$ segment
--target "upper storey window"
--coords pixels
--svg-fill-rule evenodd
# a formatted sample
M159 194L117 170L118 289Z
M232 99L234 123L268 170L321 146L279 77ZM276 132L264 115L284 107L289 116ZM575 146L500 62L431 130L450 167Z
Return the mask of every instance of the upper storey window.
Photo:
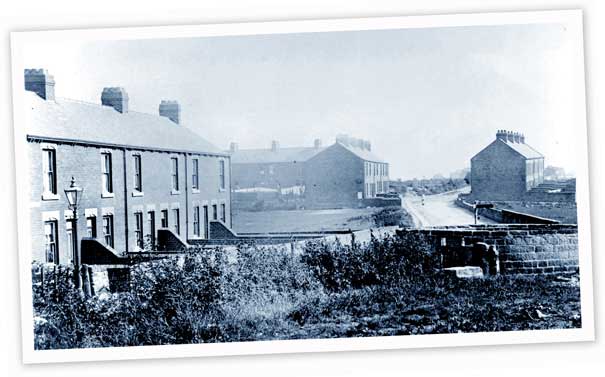
M172 184L172 188L174 191L178 191L179 189L178 165L178 159L174 157L175 158L171 158L171 168Z
M102 185L104 193L109 193L109 194L113 193L112 165L112 157L111 153L104 152L106 153L102 153Z
M134 173L134 190L141 192L143 191L142 186L142 169L141 156L139 155L133 155Z
M199 161L197 158L192 160L192 189L196 190L199 189Z
M225 177L225 161L223 160L219 160L219 179L220 189L223 190L224 190L226 186Z
M57 195L57 187L56 164L56 153L55 149L49 148L47 149L43 149L44 182L43 185L44 193L48 194Z

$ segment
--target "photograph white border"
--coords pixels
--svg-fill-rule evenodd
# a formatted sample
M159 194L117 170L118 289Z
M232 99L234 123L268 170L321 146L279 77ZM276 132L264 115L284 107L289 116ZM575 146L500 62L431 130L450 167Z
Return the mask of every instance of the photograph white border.
M582 12L578 10L457 14L446 15L268 22L199 25L19 32L11 32L11 50L17 201L21 310L22 352L23 363L49 363L73 361L112 360L287 353L391 349L509 344L542 343L568 341L594 341L594 324L588 166ZM32 294L31 287L31 263L32 259L29 218L29 167L24 128L26 114L21 111L23 102L23 49L28 43L60 40L73 41L120 40L224 36L394 29L494 25L535 24L541 23L563 23L577 42L577 52L574 56L574 71L581 75L576 92L583 94L577 100L581 110L573 124L584 143L578 157L576 200L578 205L578 237L581 295L582 328L577 329L422 335L355 338L290 340L180 345L52 350L34 350Z

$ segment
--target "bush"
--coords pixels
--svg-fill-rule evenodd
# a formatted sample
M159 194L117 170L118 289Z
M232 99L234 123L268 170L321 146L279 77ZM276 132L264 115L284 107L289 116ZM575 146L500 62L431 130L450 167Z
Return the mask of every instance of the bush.
M351 245L344 245L338 241L334 242L327 242L323 240L307 243L302 254L302 260L310 269L316 277L328 291L338 291L350 288L360 288L366 286L392 284L405 280L414 279L423 274L432 273L437 266L437 257L433 252L430 245L423 236L405 234L401 236L387 236L379 240L372 236L371 242L362 244L354 241Z

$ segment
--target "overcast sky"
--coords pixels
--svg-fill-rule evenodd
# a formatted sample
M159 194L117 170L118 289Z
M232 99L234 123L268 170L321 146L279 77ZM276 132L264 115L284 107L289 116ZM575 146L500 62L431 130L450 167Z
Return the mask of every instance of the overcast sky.
M178 99L182 108L182 122L221 148L227 149L230 141L237 141L241 148L268 147L274 138L283 146L312 146L314 138L321 138L325 144L332 143L336 134L343 133L371 140L373 151L391 164L391 176L395 178L430 177L436 174L446 174L470 165L470 158L493 140L497 129L506 129L525 133L527 142L546 156L546 165L556 165L574 171L579 143L573 99L582 93L574 93L574 83L582 78L579 72L574 72L572 63L577 44L560 24L488 26L246 36L88 42L84 44L59 41L26 48L24 58L26 68L46 68L55 76L57 96L99 103L103 86L123 86L129 94L131 110L155 114L161 99Z

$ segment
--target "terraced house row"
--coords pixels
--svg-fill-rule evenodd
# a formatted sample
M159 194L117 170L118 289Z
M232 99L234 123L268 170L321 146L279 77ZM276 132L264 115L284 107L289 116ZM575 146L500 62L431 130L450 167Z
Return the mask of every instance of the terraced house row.
M185 244L209 238L211 223L215 222L227 229L231 228L230 183L230 157L181 123L180 105L174 101L161 101L157 116L128 110L129 96L123 88L104 88L101 94L101 103L97 104L54 98L54 78L43 69L25 70L25 99L30 167L32 248L34 260L63 264L70 263L74 257L74 246L81 245L82 257L90 259L90 253L102 251L119 257L124 253L157 249L159 229ZM83 190L75 222L63 190L71 185L72 177Z

